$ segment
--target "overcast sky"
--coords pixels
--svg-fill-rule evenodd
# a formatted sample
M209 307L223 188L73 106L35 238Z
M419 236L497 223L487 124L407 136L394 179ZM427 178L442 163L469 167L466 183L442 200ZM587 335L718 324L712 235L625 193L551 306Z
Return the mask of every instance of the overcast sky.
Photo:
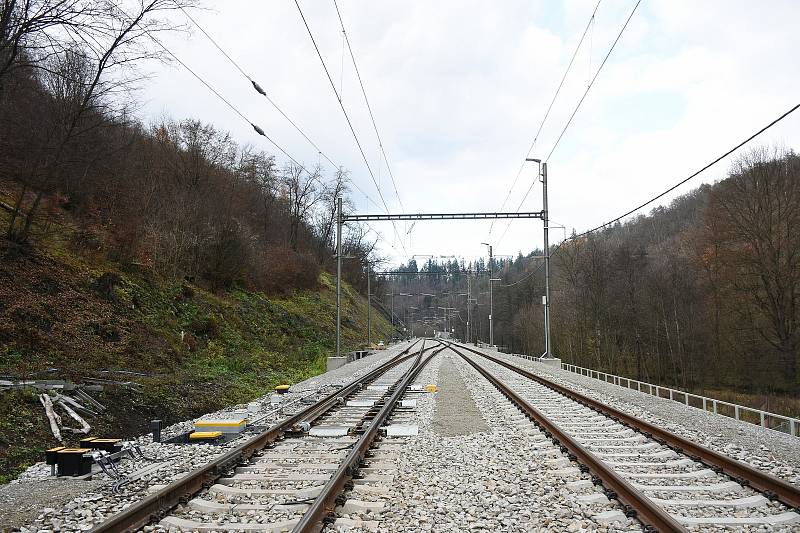
M389 1L339 0L339 5L406 213L499 211L597 1ZM683 178L798 103L800 75L797 1L644 0L548 163L551 219L577 231L597 226ZM353 181L377 203L379 198L293 0L204 0L205 9L191 14L330 158L351 171ZM495 255L525 253L542 244L540 220L515 221L501 241L507 221L489 222L418 222L404 239L405 253L389 223L372 224L383 235L382 252L398 264L413 254L476 256L487 253L481 242L493 242ZM171 50L297 159L307 165L319 162L316 152L195 27L190 33L164 39ZM276 152L270 144L180 66L157 66L143 88L141 118L149 123L162 116L198 118L230 132L238 141ZM301 0L301 6L346 106L391 212L401 212L348 56L343 59L342 33L332 0ZM604 0L531 156L545 158L634 5L636 0ZM760 138L759 143L797 149L800 115L792 116ZM504 209L514 212L537 172L532 162L522 173ZM678 190L677 195L724 177L731 161L726 161ZM374 213L378 209L354 188L352 197L359 212ZM541 188L537 185L521 210L541 210ZM398 232L405 234L409 224L397 223ZM564 233L555 230L551 239L557 243Z

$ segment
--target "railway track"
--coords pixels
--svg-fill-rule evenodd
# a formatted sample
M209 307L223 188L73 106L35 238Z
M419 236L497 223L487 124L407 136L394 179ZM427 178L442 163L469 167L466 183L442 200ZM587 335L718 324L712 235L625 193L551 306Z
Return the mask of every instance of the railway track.
M433 355L445 348L434 341L421 341L419 348L412 352L417 343L412 344L395 357L378 368L327 395L320 400L243 443L221 457L163 488L94 528L92 532L133 531L146 526L148 530L223 531L319 531L326 522L335 518L334 511L344 488L353 489L356 494L369 494L370 485L387 480L378 472L382 459L391 458L393 445L385 443L379 451L372 448L379 440L379 432L401 400L408 386ZM369 455L372 466L361 471L362 464ZM354 500L356 506L369 506L368 502Z
M622 503L628 516L635 517L653 531L680 531L724 528L734 530L800 530L800 489L784 481L622 412L503 360L466 346L450 344L451 348L488 380L544 431L578 466L579 470L591 472L594 481L580 481L571 485L573 489L591 491L594 485L602 485L608 498L616 499Z

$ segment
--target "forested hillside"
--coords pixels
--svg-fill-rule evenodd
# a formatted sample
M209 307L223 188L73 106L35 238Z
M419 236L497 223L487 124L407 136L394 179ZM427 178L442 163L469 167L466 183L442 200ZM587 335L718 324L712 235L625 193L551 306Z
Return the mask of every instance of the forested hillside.
M555 355L568 362L664 384L762 394L796 394L800 384L797 361L800 340L800 156L761 149L747 154L734 164L728 178L713 185L706 185L644 215L581 238L571 239L553 250L552 323ZM503 280L494 284L495 342L512 351L538 355L543 352L543 269L536 250L527 257L495 261L493 274ZM478 271L471 283L474 340L488 341L488 288L485 261L463 265L451 260L443 265L430 263L420 269L440 275L396 276L397 291L438 294L439 302L426 295L423 306L433 315L444 316L440 307L456 307L453 327L463 339L466 327L466 275L457 271L462 268ZM417 304L398 297L396 304L401 315ZM401 269L417 269L415 262Z
M2 230L7 240L21 247L34 246L37 235L51 230L58 212L69 212L81 227L72 237L72 246L122 263L143 265L170 279L191 278L219 290L241 285L274 293L315 287L319 273L332 265L336 197L349 195L348 173L342 169L307 168L292 160L280 165L273 155L251 144L239 145L230 135L196 119L164 119L148 124L136 118L136 87L146 77L148 62L170 58L151 38L154 33L182 30L167 23L166 15L191 1L159 0L143 3L137 13L125 13L104 1L58 2L40 0L32 4L12 2L3 8L0 36L0 179L5 195L0 206L7 213ZM364 260L374 246L357 227L345 233L345 254ZM364 282L358 261L345 272L352 282ZM255 124L252 139L273 149Z
M336 198L349 196L349 177L344 169L305 168L297 161L282 166L270 152L235 142L231 135L197 119L143 121L137 118L136 86L147 76L147 62L169 59L152 36L183 29L171 26L166 15L192 1L150 0L127 14L111 1L3 2L0 13L0 375L14 379L102 379L137 382L132 388L109 386L99 399L110 408L104 417L88 420L96 432L129 437L146 432L148 419L161 418L170 423L266 393L278 382L292 382L322 371L335 345L335 280L331 277ZM31 392L0 392L0 480L38 459L52 440L41 405ZM357 228L346 228L343 248L346 255L343 296L343 345L348 350L367 344L367 304L358 291L366 287L364 264L376 244ZM373 312L373 339L388 339L395 333L383 317ZM269 146L255 125L252 138Z

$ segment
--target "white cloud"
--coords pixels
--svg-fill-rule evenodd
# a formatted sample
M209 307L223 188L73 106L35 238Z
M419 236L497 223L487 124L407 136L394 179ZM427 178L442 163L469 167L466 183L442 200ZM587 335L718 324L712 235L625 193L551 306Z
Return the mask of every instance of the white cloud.
M360 2L344 0L339 3L405 207L414 212L498 211L596 1L570 0L558 6L550 2ZM681 179L794 104L800 74L795 56L797 7L793 1L759 2L644 0L550 162L552 218L580 230L598 224ZM213 10L196 12L196 18L334 160L350 169L359 185L377 201L377 195L293 2L237 1L213 3ZM197 30L190 38L172 37L169 46L298 159L316 163L317 154L246 82ZM353 70L346 56L342 71L342 38L332 1L300 2L337 86L341 83L345 102L391 210L398 209L385 167L378 171L379 151ZM181 69L160 67L144 92L149 102L142 115L149 120L166 111L176 117L193 116L230 130L238 140L271 149L251 128ZM633 0L605 0L533 153L540 158L548 153L580 96L634 4ZM478 255L490 223L418 223L412 235L410 253ZM495 253L514 253L540 244L541 223L515 222ZM758 142L797 146L800 119L793 117ZM505 209L515 209L535 173L533 167L525 171ZM723 177L726 163L678 191ZM539 210L541 197L537 186L523 209ZM361 211L374 211L358 193L354 195ZM491 236L497 240L506 223L498 221ZM391 242L391 225L379 227Z

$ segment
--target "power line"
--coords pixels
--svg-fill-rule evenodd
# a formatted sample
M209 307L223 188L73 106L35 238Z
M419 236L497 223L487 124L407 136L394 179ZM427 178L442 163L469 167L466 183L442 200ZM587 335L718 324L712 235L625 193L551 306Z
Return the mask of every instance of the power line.
M356 61L348 36L346 32L341 14L336 0L333 0L343 33L361 89L371 120L385 164L390 176L397 199L402 210L405 211L402 201L399 194L393 173L389 164L388 158L385 151L367 95Z
M558 252L565 243L581 238L611 225L647 206L709 169L744 146L789 116L800 108L800 102L763 127L727 151L696 171L655 196L620 215L596 227L562 240L550 254L551 256ZM542 267L540 266L527 276L510 284L500 284L500 287L508 287L516 285L528 279L539 271Z
M314 174L310 173L307 169L271 138L258 126L247 118L244 114L204 79L179 58L149 31L145 31L149 37L171 57L198 80L218 98L222 101L251 126L258 134L263 136L280 151L300 168L319 183L323 184L319 178ZM365 197L380 209L378 205L352 181L348 179ZM392 245L376 231L377 237L388 244L394 249ZM130 18L121 8L117 7L120 12L127 17ZM231 59L231 62L239 68L237 64ZM229 56L222 51L228 58Z
M763 133L775 125L800 108L800 103L799 103L741 142L697 171L660 193L632 209L601 225L569 238L569 240L581 237L610 225L654 202L677 188L713 166Z
M373 182L378 193L379 197L388 214L389 211L388 206L383 195L368 161L362 146L337 90L326 64L308 23L304 15L298 0L295 1L296 6L323 67L332 89L341 108L345 118ZM400 237L395 224L392 220L392 225L399 240ZM406 253L405 247L401 238L401 245Z
M586 96L596 80L621 37L641 2L641 0L637 0L635 5L617 36L597 70L594 76L588 85L586 90L573 111L570 117L545 160L546 163L555 151L564 134L569 127L571 123L582 104Z
M335 168L341 168L341 165L336 163L306 134L304 130L297 125L294 120L287 115L284 111L266 92L255 79L251 76L232 58L203 26L181 5L175 0L173 0L177 6L184 14L203 34L218 50L251 84L256 91L267 99L267 100L300 134L313 148ZM348 178L348 182L352 184L369 202L379 209L381 208L364 190L359 187L357 183Z
M620 39L641 2L641 0L637 0L631 12L623 25L594 75L561 132L544 162L548 162L573 120L593 85ZM517 207L517 211L519 211L536 183L534 179ZM505 236L514 220L510 220L497 243L498 246Z
M308 143L316 149L318 153L328 161L335 169L341 166L337 164L326 154L319 147L270 97L262 87L230 56L208 32L203 26L198 23L184 7L177 3L177 0L173 0L179 8L184 14L203 34L218 50L252 85L255 90L260 94L265 97L272 106L305 138Z
M537 141L545 123L562 88L567 76L570 71L589 29L595 19L596 13L602 0L598 1L575 49L568 65L552 98L545 114L539 126L532 142L524 158L528 158ZM501 206L500 211L503 211L526 164L524 159ZM492 231L495 221L492 221L489 231L489 236L491 236Z
M240 110L224 97L212 86L163 44L160 40L153 36L151 32L147 31L147 35L167 53L172 58L176 61L194 77L245 121L260 135L264 137L277 149L298 166L308 173L304 166L300 163L278 144L261 128L245 116Z

